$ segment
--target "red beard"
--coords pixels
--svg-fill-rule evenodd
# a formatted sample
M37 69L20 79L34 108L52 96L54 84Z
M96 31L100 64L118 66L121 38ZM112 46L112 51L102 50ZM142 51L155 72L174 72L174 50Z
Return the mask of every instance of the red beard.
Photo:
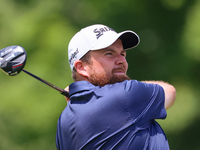
M113 74L115 70L116 70L118 69L114 69L112 72L113 75L110 77L109 77L104 73L96 73L94 70L93 73L90 77L89 80L89 82L97 86L103 86L107 84L113 84L118 82L122 82L126 80L130 80L130 79L127 75L123 74L125 75L117 75Z

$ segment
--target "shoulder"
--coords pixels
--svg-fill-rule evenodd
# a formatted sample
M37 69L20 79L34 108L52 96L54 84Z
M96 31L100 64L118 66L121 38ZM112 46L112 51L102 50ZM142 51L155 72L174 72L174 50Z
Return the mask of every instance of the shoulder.
M158 95L163 96L163 94L164 92L162 87L157 84L155 84L147 83L135 80L126 80L126 81L114 84L115 89L117 89L123 91L125 96L132 99L132 97L139 97L144 99L149 98L153 96Z
M141 90L146 90L144 89L149 90L154 88L158 85L150 84L136 80L126 80L126 81L114 84L116 85L114 86L121 86L124 90L125 91L134 91L132 90L136 91Z
M145 88L147 90L150 88L151 90L151 84L149 88L149 85L148 84L135 80L126 80L122 82L118 82L114 84L109 84L102 87L96 87L96 90L105 94L105 93L113 96L113 93L115 93L115 96L130 96L136 94L136 93L139 94L138 92L144 92Z

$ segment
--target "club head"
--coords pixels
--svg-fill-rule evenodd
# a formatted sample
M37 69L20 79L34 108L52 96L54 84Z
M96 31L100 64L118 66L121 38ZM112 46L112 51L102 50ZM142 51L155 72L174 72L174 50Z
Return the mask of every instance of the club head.
M20 46L9 46L0 50L0 67L7 75L12 76L19 74L24 67L26 62L26 56L27 58L26 52L24 48Z

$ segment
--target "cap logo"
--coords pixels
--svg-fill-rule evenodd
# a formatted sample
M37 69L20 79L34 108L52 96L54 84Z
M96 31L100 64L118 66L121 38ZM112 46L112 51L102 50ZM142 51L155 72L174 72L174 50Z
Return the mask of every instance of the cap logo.
M75 52L70 55L69 63L72 64L73 64L77 57L78 52L79 54L78 47Z
M116 32L111 28L106 26L106 27L93 29L95 30L93 31L96 35L96 37L98 40L100 36L101 37L104 33L105 32L112 31Z

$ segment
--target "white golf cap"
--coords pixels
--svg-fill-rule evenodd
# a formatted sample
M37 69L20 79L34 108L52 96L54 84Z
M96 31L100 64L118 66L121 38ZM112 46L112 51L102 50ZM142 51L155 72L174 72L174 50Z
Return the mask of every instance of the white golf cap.
M135 47L139 44L140 40L138 35L134 32L129 30L122 32L118 33L116 32L111 28L107 26L99 24L95 24L97 25L92 25L82 29L77 33L73 36L68 46L68 58L71 69L72 71L74 66L75 61L81 59L88 51L93 50L97 50L105 48L113 44L118 38L121 39L123 46L123 47L125 50L130 49Z

